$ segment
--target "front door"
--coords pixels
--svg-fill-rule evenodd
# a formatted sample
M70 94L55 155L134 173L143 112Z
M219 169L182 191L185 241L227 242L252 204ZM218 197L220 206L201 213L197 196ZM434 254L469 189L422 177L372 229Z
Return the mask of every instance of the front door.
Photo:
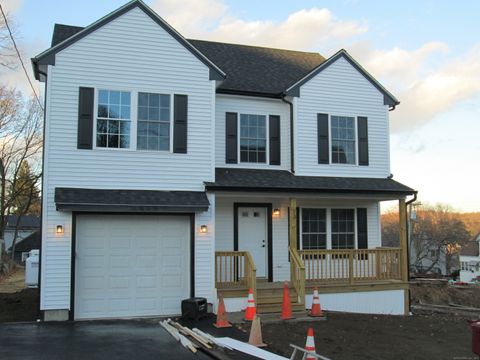
M249 251L252 256L256 266L256 271L257 277L268 277L267 268L268 270L268 261L267 220L267 209L263 207L239 207L238 212L238 251Z

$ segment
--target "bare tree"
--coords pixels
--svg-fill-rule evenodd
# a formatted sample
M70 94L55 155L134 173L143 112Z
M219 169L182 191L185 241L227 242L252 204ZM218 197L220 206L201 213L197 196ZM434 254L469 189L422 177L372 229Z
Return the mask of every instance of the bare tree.
M38 193L38 184L41 178L42 119L43 115L38 103L33 99L27 100L19 93L14 90L0 87L0 240L4 239L6 224L8 216L13 213L21 218L29 209L34 195ZM22 166L28 162L31 174L29 181L25 181L25 176L22 176ZM4 241L0 241L2 248L1 254L5 252ZM5 272L5 261L0 268ZM28 200L19 201L19 197Z
M4 17L0 13L0 66L2 66L10 69L14 69L18 66L17 55L15 49L11 40L6 21ZM16 36L16 27L13 19L8 12L5 15L7 19L12 35ZM2 6L2 10L5 11L5 10Z
M439 204L434 206L426 205L416 212L416 219L411 222L411 237L409 242L410 254L410 262L412 266L424 272L428 272L444 262L446 271L449 274L452 270L454 260L458 252L459 247L470 239L470 234L461 218L460 214L452 210L449 206ZM394 245L398 243L398 213L387 213L382 216L382 243L387 244Z

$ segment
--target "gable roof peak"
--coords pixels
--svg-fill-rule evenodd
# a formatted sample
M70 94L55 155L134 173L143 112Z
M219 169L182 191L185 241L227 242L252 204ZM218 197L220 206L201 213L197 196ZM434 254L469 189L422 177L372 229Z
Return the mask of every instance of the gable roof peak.
M55 54L66 48L82 38L115 19L137 7L141 9L147 15L181 44L210 69L210 80L221 80L225 79L226 75L220 68L188 42L185 38L164 20L154 11L141 0L131 0L122 6L82 29L31 59L36 80L40 80L40 66L55 65Z

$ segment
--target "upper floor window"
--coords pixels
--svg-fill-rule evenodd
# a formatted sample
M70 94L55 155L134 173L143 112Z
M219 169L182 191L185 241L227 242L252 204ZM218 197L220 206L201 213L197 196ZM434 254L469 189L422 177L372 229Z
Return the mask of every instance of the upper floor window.
M331 233L332 249L351 249L355 248L355 209L331 209Z
M130 148L131 110L131 100L130 92L115 91L107 90L99 90L98 95L97 124L96 146L107 148Z
M267 144L266 131L266 116L262 115L240 114L240 162L261 163L266 163L266 148Z
M331 155L332 163L343 164L356 164L356 152L355 117L335 116L331 116Z
M170 95L138 92L138 113L137 136L137 149L142 150L170 150Z

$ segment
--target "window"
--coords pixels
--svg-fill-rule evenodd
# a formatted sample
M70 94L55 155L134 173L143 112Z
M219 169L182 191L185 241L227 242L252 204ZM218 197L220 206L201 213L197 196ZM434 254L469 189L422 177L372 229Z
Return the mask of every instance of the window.
M96 146L107 148L130 148L130 127L131 123L130 106L130 92L126 92L106 90L99 90L98 95L97 124Z
M302 208L302 249L326 249L326 209L312 209Z
M331 116L331 149L332 163L343 164L356 164L356 154L355 147L356 149L355 132L355 121L354 117L335 116Z
M355 246L355 209L331 209L331 215L332 249L353 249Z
M261 163L266 163L266 115L258 115L240 114L240 162Z
M168 151L170 148L170 95L138 92L138 113L137 136L137 149L142 150L164 150Z

